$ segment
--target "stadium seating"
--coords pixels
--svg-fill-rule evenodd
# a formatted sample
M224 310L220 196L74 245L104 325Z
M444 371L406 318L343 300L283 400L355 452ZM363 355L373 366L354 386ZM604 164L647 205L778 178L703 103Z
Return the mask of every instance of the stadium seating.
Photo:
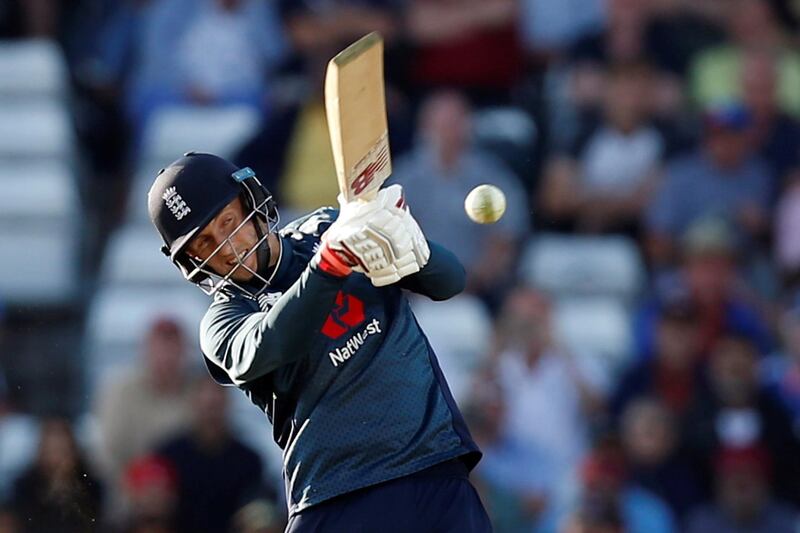
M184 286L173 288L124 286L110 286L99 289L89 309L86 334L89 376L90 385L108 374L135 361L148 328L154 319L163 315L175 317L184 328L189 339L197 339L196 331L209 303L208 298L200 290L185 283Z
M623 304L612 297L588 297L573 297L560 299L555 302L553 313L553 324L556 338L560 344L580 356L599 357L613 374L630 356L632 345L632 336L629 313Z
M178 271L159 250L163 244L154 228L145 226L126 226L118 231L107 250L101 271L101 280L109 286L118 287L165 287L176 286L183 287L187 285L180 275Z
M143 136L142 153L137 170L151 176L185 152L192 151L205 151L228 157L254 133L260 122L260 113L251 107L241 106L207 107L183 106L166 108L153 115Z
M55 100L46 100L19 102L0 99L0 159L11 160L36 158L37 160L50 159L67 164L71 164L74 153L74 138L71 120L66 106Z
M634 242L622 236L573 236L544 234L531 239L523 253L520 266L522 279L527 283L547 292L556 298L571 296L608 296L629 304L637 297L644 281L645 272L641 258Z
M412 307L419 323L437 355L443 371L447 378L454 397L459 400L467 396L470 385L469 378L480 365L485 362L489 354L492 334L492 325L491 318L482 304L476 297L464 293L446 301L435 302L423 297L412 299Z
M68 78L66 69L60 48L54 41L32 39L28 40L0 42L0 99L7 101L11 100L48 99L63 96Z

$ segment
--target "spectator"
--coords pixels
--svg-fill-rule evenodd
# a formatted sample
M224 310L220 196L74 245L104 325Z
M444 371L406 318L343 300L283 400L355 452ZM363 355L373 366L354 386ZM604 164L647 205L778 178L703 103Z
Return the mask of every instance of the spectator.
M128 503L127 512L122 530L126 533L144 533L148 532L171 533L176 532L175 519L177 500L177 475L172 467L166 460L150 455L146 455L132 461L126 468L123 482L125 497Z
M795 305L784 312L780 321L780 330L782 341L781 350L762 361L760 366L762 385L768 393L777 399L787 410L793 421L793 427L795 435L800 435L800 308Z
M593 232L624 232L638 237L638 225L642 210L648 204L667 147L665 137L649 120L649 88L654 84L648 67L643 64L616 66L610 72L604 99L603 114L599 120L589 121L568 153L551 159L540 191L542 223L552 225L554 220L562 222L556 226Z
M69 422L63 419L52 418L43 422L35 463L15 481L12 502L12 507L19 522L25 524L25 531L33 533L82 533L99 530L101 517L102 489L98 481L91 473L79 449Z
M411 82L414 92L418 95L446 87L456 88L470 95L474 103L482 104L506 103L510 100L511 89L520 78L523 66L521 48L516 32L517 4L516 0L410 0L408 7L408 30L411 43L415 49L409 60Z
M774 185L768 169L762 161L754 156L752 145L748 132L752 122L750 114L740 105L707 110L704 119L704 136L701 148L690 154L676 158L668 163L663 181L656 193L646 215L646 224L648 232L648 247L652 261L658 266L663 266L672 259L676 241L698 219L710 216L722 217L732 224L738 241L749 250L763 236L768 226L767 214Z
M566 52L583 35L594 30L605 22L606 14L605 2L598 0L524 0L520 4L519 30L528 53L535 58L539 56L556 58Z
M728 225L721 219L711 217L697 220L682 238L682 260L676 276L661 279L657 290L670 298L686 298L696 309L696 318L700 336L698 352L705 355L725 331L734 330L748 337L758 348L761 353L766 354L771 350L772 338L736 269L737 247ZM653 356L658 310L657 302L646 305L636 320L635 332L637 345L637 353L646 358Z
M188 426L190 407L190 400L186 362L187 340L179 324L173 318L161 317L152 323L144 343L143 365L127 371L118 379L107 384L98 396L95 411L100 431L102 460L111 480L117 484L124 469L131 460L145 453L158 442Z
M604 371L597 360L573 356L554 342L549 303L542 294L527 288L517 288L509 294L497 322L500 344L496 364L498 380L502 388L507 409L506 430L508 437L541 454L541 466L546 465L546 471L542 472L548 496L569 478L577 462L587 450L590 426L602 409L604 386Z
M691 69L691 90L695 99L701 107L721 104L740 99L742 87L740 83L744 55L751 50L763 50L778 57L777 74L777 88L779 105L782 110L794 116L800 115L800 53L788 46L769 0L736 0L726 9L727 27L732 43L707 50L695 59Z
M274 13L270 13L266 3L249 0L202 0L177 45L177 68L186 94L190 102L222 104L241 103L258 109L265 98L265 75L281 56L283 49L282 35Z
M541 525L537 530L542 533L557 531L557 524L563 524L571 508L583 501L588 501L607 508L618 509L623 523L623 531L630 533L667 533L675 531L674 519L668 507L658 498L634 483L628 477L624 458L614 440L600 442L586 457L580 466L579 484L575 493L571 494L567 491L561 497L557 505L549 509Z
M533 446L521 442L507 431L507 408L502 389L491 371L477 376L473 385L474 393L465 407L464 414L474 437L484 455L481 462L472 475L489 514L495 533L507 533L532 530L547 502L548 482L551 477L545 455Z
M691 465L680 452L680 435L676 419L659 400L642 397L630 403L622 414L621 437L629 468L629 476L632 481L662 499L669 507L679 522L684 519L688 511L701 502L702 498L699 481Z
M795 510L779 503L772 499L769 488L770 472L768 455L763 449L756 447L746 448L727 448L720 451L715 458L715 482L716 494L715 503L698 509L692 516L686 533L791 533L796 531L799 517Z
M748 338L730 332L717 342L712 352L708 368L708 387L695 401L687 418L685 435L687 448L696 463L697 471L705 474L702 479L711 479L710 464L717 450L731 447L740 448L762 445L775 463L775 474L774 485L777 496L796 502L800 494L800 451L797 440L792 432L791 419L781 404L759 386L756 348Z
M283 54L282 33L272 3L255 0L164 0L139 2L130 0L120 5L107 25L98 45L101 62L111 78L125 80L127 113L137 133L141 134L149 117L161 106L180 104L212 104L245 103L258 107L263 103L266 79Z
M618 418L630 402L641 396L651 396L657 398L674 415L679 417L683 415L691 404L696 392L701 358L700 347L700 330L699 313L697 307L687 298L676 295L663 298L657 316L653 344L654 356L635 359L633 364L622 376L615 392L611 406L612 415Z
M464 97L455 92L442 92L429 97L421 110L418 144L413 151L395 165L393 179L403 186L408 202L427 237L448 247L467 268L468 288L474 293L493 298L512 281L517 245L527 234L529 216L522 188L514 175L493 158L471 147L470 109ZM467 219L462 203L470 190L481 183L491 183L504 191L508 203L506 213L497 224L480 226Z
M776 193L786 181L790 174L798 172L800 164L800 125L797 120L781 109L778 99L778 59L775 54L762 50L752 50L742 54L741 73L742 101L752 116L751 136L758 153L769 166L776 186L773 188Z
M257 455L233 437L229 428L227 405L227 391L209 379L205 374L197 377L192 384L191 397L192 417L191 426L187 432L167 441L156 449L156 455L169 463L177 475L177 505L175 520L176 532L197 533L227 531L237 511L260 496L262 479L262 465Z

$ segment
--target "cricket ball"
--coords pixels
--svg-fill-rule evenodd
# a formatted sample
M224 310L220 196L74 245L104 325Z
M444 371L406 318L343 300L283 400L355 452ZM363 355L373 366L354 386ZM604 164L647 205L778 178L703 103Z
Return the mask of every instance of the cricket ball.
M497 222L505 212L506 206L506 201L504 193L496 186L488 184L482 184L471 190L467 196L464 204L465 210L470 219L479 224L489 224Z

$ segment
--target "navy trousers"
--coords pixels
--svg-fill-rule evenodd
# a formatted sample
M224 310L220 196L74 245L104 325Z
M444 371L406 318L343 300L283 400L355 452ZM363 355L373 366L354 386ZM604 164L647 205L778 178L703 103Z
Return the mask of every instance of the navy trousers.
M417 473L339 496L305 510L291 517L285 533L491 533L492 527L477 493L469 481L467 467L457 459L440 464Z

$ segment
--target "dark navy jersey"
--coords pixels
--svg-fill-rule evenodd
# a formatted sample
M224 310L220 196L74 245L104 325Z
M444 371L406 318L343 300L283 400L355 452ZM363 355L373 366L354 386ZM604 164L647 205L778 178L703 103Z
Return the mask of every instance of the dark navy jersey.
M270 419L275 440L283 450L283 468L290 514L344 493L407 475L456 457L462 457L471 469L481 456L455 404L431 348L413 314L402 288L442 301L463 290L465 273L455 256L432 242L429 263L420 271L391 286L375 288L365 275L355 274L341 278L322 272L314 258L321 235L338 215L335 209L321 209L286 226L279 234L283 248L270 289L256 300L231 286L217 294L201 324L201 345L210 371L219 382L237 385Z

